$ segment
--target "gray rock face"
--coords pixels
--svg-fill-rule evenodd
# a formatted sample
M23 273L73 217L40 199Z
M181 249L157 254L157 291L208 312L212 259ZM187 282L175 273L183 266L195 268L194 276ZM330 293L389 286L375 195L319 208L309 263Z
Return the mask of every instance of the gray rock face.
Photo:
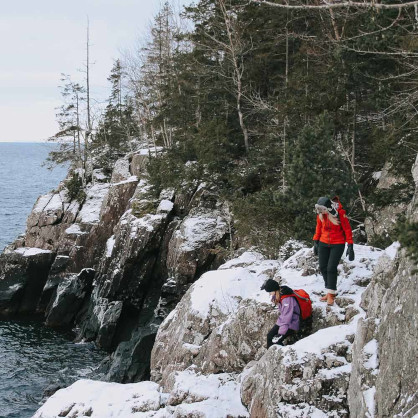
M297 351L302 341L297 342L294 346L284 347L273 346L267 352L257 363L244 372L241 390L241 397L243 404L247 406L251 416L263 418L274 418L278 416L311 416L303 414L308 410L312 413L326 411L328 417L349 417L347 405L346 394L348 387L350 369L348 351L351 344L348 340L349 336L341 335L341 341L332 347L327 347L325 354L317 353L307 354L301 359ZM290 409L294 411L292 415L287 415Z
M184 292L188 286L200 272L207 270L215 256L216 245L221 244L228 231L228 226L225 213L224 212L203 207L198 207L191 210L174 232L168 245L167 264L167 268L171 286L175 286L179 293Z
M22 247L10 253L0 255L0 316L7 317L17 314L27 314L36 312L38 300L47 279L49 271L54 260L55 254L49 251L35 248L28 248Z
M271 306L241 297L248 292L257 292L265 279L277 269L278 263L263 262L252 272L243 267L228 267L228 262L222 270L208 272L194 285L189 290L175 309L159 328L151 359L152 379L165 386L173 372L184 370L193 365L195 370L203 373L240 372L250 360L254 359L259 351L263 351L265 336L274 322L275 315ZM200 299L207 286L208 292L204 297L210 307L195 305L195 301Z
M48 313L46 319L46 325L53 327L61 327L68 326L72 324L82 305L89 296L91 292L92 284L95 272L93 269L84 269L77 275L71 275L61 281L57 288L56 295L51 307L48 309Z
M379 209L375 207L370 207L369 211L372 215L366 218L364 223L366 235L369 242L378 237L384 237L388 238L394 236L394 231L398 217L406 212L408 203L396 201L395 203ZM402 177L396 177L390 172L391 167L391 163L386 163L383 168L377 186L376 186L378 190L389 190L392 188L406 183L406 179Z
M27 228L25 236L25 245L29 247L36 247L56 251L61 237L66 229L74 222L81 206L79 202L70 200L64 186L60 185L57 192L52 192L46 195L39 197L27 221Z
M418 299L418 276L415 270L416 266L406 256L402 249L394 260L388 256L379 263L371 282L362 299L362 306L367 312L366 318L359 322L353 352L353 370L350 382L349 395L349 405L352 416L401 417L411 417L418 413L418 381L415 364L415 360L418 356L418 317L417 313ZM406 212L410 221L416 222L418 218L416 205L418 196L418 156L412 172L416 185L416 192Z

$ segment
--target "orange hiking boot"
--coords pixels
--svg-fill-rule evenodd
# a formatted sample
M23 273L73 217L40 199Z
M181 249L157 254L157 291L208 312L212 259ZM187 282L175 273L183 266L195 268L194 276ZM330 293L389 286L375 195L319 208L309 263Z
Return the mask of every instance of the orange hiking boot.
M328 300L328 294L325 295L320 298L321 303L322 302L327 302Z
M327 296L327 305L331 306L335 304L334 303L336 295L334 294L328 293Z

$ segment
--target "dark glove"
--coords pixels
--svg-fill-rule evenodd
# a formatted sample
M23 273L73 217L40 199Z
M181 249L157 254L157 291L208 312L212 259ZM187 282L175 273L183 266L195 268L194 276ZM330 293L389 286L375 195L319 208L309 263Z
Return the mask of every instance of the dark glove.
M275 336L272 340L273 344L280 345L280 346L284 346L284 341L285 337L286 336L278 334L280 335Z
M346 256L350 257L349 258L349 261L353 261L355 258L354 250L353 245L354 244L348 244L347 253L346 251Z
M319 241L317 240L315 240L314 243L314 255L317 256L318 254L318 247L319 243L318 245Z

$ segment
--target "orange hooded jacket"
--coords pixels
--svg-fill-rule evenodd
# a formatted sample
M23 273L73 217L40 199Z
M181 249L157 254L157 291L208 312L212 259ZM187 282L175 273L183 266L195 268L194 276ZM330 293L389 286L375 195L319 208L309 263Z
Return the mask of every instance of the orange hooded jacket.
M329 245L334 244L345 244L346 241L349 244L353 244L352 232L350 224L345 211L342 206L338 198L339 207L338 208L338 218L341 224L336 225L331 222L327 214L323 214L323 220L322 222L318 214L317 217L316 229L315 234L313 238L314 241L319 240L319 241Z

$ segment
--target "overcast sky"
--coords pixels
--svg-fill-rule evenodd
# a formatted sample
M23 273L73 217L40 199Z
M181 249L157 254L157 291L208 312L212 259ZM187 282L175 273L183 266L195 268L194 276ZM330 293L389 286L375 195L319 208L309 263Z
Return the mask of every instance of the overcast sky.
M139 38L145 33L152 19L158 11L161 1L155 0L17 0L13 1L2 1L0 20L0 142L28 141L42 141L54 134L58 128L55 119L55 108L61 104L59 88L61 73L71 74L75 80L83 75L77 70L82 68L85 61L86 25L88 15L90 23L91 59L94 63L91 73L93 95L103 101L107 96L108 76L114 60L120 56L120 51L132 47ZM173 0L180 4L190 4L192 0Z

